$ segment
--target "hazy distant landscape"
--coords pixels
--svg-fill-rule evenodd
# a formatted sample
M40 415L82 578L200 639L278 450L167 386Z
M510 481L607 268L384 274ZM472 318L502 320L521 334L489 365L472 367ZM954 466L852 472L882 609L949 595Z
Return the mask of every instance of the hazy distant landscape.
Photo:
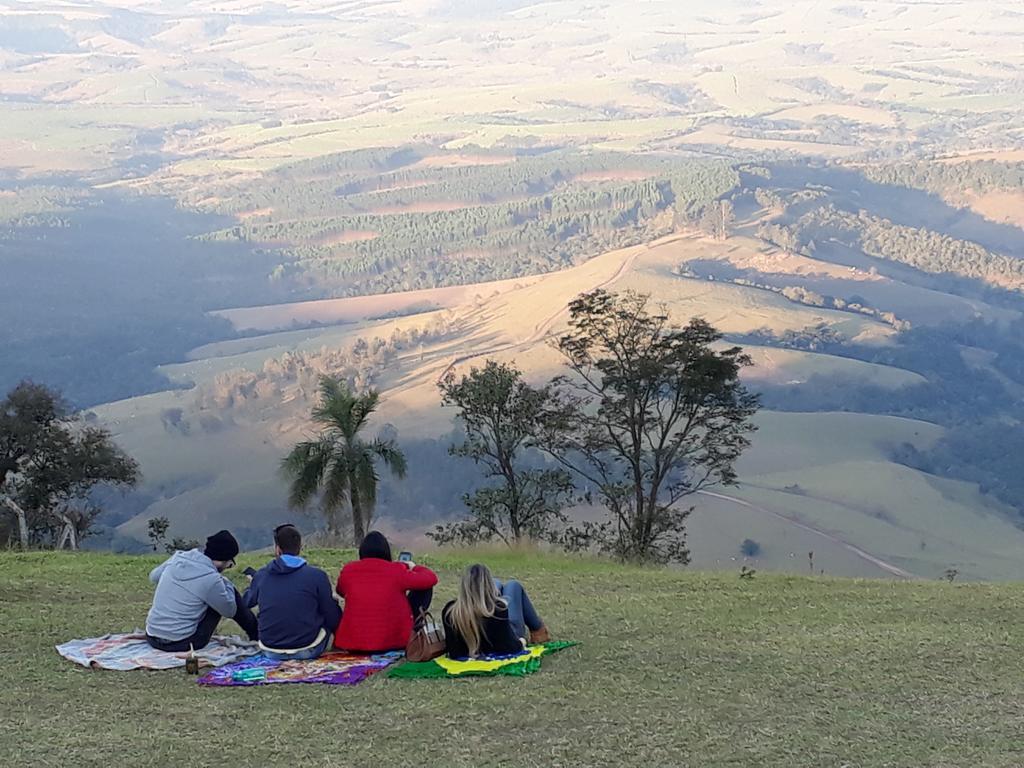
M739 462L739 486L701 497L689 526L695 566L738 568L744 539L758 542L757 567L806 571L808 564L833 574L1016 579L1024 577L1024 484L1018 458L1024 448L1024 16L1012 3L976 2L445 2L0 2L0 389L26 378L60 388L76 406L90 410L141 465L144 482L128 495L107 497L93 545L136 551L145 544L147 519L165 515L174 534L189 537L229 525L249 547L262 546L286 505L279 460L307 432L319 374L330 373L384 395L376 428L398 435L411 461L407 479L382 482L380 524L413 537L461 511L461 495L480 480L471 462L447 455L455 427L436 390L441 374L492 359L514 361L537 383L558 372L548 337L566 324L565 305L581 291L602 287L648 292L681 322L703 316L754 357L746 382L764 397L753 447Z

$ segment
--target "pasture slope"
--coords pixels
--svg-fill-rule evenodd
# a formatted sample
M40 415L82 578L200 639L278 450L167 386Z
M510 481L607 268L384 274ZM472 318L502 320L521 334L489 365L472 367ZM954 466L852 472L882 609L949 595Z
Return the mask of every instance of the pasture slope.
M734 574L625 567L601 561L525 553L459 552L423 557L441 576L434 603L442 604L454 594L457 575L466 564L483 558L498 573L523 579L555 637L579 640L583 644L554 656L533 677L414 681L373 678L354 689L305 685L242 689L203 689L182 671L121 673L83 670L59 658L52 646L67 639L130 629L143 623L152 591L146 574L160 557L41 553L0 553L0 642L5 683L0 688L0 765L11 768L47 765L99 766L301 766L490 768L563 766L670 768L819 768L823 766L1016 768L1021 762L1020 723L1024 713L1024 662L1019 585L957 584L758 575L748 582ZM353 553L313 550L307 556L333 575ZM264 555L240 557L239 566L262 565Z
M741 486L724 491L733 501L705 496L697 499L689 530L696 564L707 568L739 568L739 544L748 537L761 544L761 554L749 563L757 568L807 573L813 551L816 572L854 576L888 576L905 573L934 579L953 567L966 579L1017 579L1024 576L1024 565L1015 555L1024 544L1024 533L1008 522L1007 513L968 484L939 479L890 463L890 448L906 443L925 449L944 434L936 425L857 413L790 413L763 411L758 417L759 431L739 466ZM234 368L262 369L264 362L288 351L350 346L357 338L388 337L394 330L421 327L444 314L452 330L443 338L401 355L375 381L384 396L378 424L394 423L403 440L439 439L452 429L452 414L440 408L436 382L449 369L465 370L490 358L516 363L531 381L542 382L559 370L559 357L547 341L565 325L567 303L581 291L598 287L646 291L681 321L701 315L727 333L742 335L764 328L777 333L823 324L864 344L890 344L892 328L865 316L795 304L772 292L724 282L689 279L679 274L679 265L693 259L749 260L756 255L753 241L740 237L718 244L687 233L597 256L582 265L485 292L461 288L468 301L433 312L384 320L367 319L363 299L332 301L330 311L346 316L345 325L269 334L196 349L190 362L164 369L178 383L208 384L216 374ZM259 409L232 413L233 427L214 434L168 435L158 415L168 407L189 407L196 396L186 389L137 398L96 408L123 446L141 460L152 502L120 530L144 541L147 518L167 515L175 534L194 536L220 526L266 527L285 510L284 486L276 470L280 456L308 432L308 403L265 402ZM816 376L841 376L894 389L919 383L921 376L904 370L804 351L751 347L755 365L746 374L751 384L798 384ZM420 536L433 523L417 509L381 509L382 525ZM432 483L430 472L413 466L406 484ZM262 309L245 316L247 327L260 326ZM280 315L267 314L267 328L279 325Z

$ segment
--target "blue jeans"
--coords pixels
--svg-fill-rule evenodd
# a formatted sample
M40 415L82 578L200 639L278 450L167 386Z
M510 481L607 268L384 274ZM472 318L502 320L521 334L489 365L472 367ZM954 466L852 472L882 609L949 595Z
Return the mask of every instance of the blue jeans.
M277 653L264 649L261 653L268 658L283 661L296 660L294 661L317 659L329 646L333 636L329 633L325 633L324 639L315 646L301 651L290 653Z
M543 622L536 611L525 590L519 582L514 580L502 581L495 578L495 584L508 606L509 618L517 637L528 638L527 630L538 630L543 626Z

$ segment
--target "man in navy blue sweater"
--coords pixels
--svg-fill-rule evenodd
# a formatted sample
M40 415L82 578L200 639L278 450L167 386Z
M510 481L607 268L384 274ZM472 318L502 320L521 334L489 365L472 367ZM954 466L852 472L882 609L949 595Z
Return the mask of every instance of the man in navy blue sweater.
M330 646L332 635L339 623L342 612L333 594L332 586L325 572L308 564L300 555L302 535L292 524L278 526L274 531L275 559L253 575L242 601L250 608L258 608L259 642L264 655L283 660L315 659Z

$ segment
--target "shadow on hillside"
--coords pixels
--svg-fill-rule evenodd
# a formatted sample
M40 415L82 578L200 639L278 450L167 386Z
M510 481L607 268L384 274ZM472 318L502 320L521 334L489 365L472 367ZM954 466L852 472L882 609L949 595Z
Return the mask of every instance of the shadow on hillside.
M257 251L245 244L202 242L193 237L217 223L219 219L182 210L169 198L133 196L115 191L87 191L72 210L34 215L6 229L0 248L3 265L0 292L0 388L3 392L25 377L62 389L71 402L82 407L173 387L167 379L154 371L157 365L183 360L191 348L236 335L228 322L206 313L217 306L283 299L282 289L266 279L279 257Z
M937 195L918 189L873 183L856 171L842 168L805 165L779 165L772 167L773 183L800 189L812 184L831 188L830 197L838 206L855 212L862 209L900 225L931 230L959 239L972 241L994 252L1024 258L1024 229L992 221L966 208L957 208L950 205ZM815 207L813 202L803 206Z

